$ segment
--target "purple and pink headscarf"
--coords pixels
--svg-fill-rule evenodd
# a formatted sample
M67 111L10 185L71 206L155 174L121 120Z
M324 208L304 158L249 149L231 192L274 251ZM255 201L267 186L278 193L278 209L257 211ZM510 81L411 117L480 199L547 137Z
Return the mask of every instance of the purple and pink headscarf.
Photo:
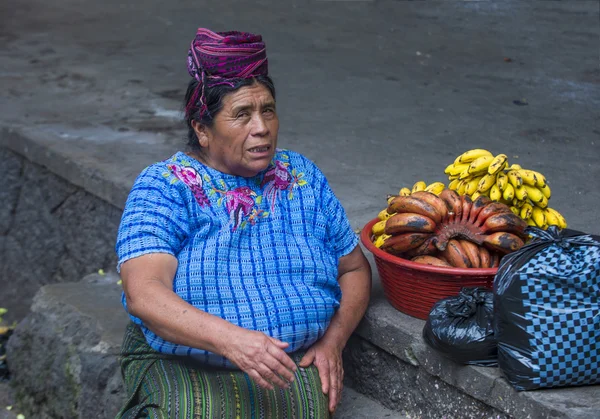
M216 33L204 28L199 28L188 52L187 65L189 74L199 82L197 87L186 107L186 115L189 116L192 108L196 106L200 107L200 117L208 112L204 92L204 87L211 87L221 84L227 84L233 87L233 79L248 78L268 74L268 61L266 55L266 48L261 36L249 33L233 31Z

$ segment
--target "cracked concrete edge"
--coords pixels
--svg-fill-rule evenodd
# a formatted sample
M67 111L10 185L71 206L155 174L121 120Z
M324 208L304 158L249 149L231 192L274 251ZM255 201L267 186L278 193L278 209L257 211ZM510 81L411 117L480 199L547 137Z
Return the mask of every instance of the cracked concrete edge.
M118 208L123 209L134 179L120 178L109 178L104 171L94 165L92 161L80 161L52 146L60 142L60 138L47 131L17 126L0 126L0 145L49 170L49 171Z

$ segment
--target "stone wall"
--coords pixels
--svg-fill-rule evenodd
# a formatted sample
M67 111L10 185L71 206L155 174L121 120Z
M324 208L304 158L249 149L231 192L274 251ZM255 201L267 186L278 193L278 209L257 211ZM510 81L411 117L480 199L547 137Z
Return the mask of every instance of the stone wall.
M43 284L78 281L87 274L102 269L113 269L116 264L114 246L121 210L55 175L46 169L5 148L0 147L0 176L3 180L3 186L0 190L0 267L0 306L8 309L5 319L9 322L23 319L28 311L34 295Z

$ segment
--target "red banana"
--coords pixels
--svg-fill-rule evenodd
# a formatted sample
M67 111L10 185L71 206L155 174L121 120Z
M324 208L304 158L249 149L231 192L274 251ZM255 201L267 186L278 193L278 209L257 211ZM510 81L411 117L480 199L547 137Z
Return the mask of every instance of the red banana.
M412 213L397 213L391 217L386 221L385 232L386 234L393 235L405 232L412 232L429 233L434 231L436 224L431 218L420 214Z

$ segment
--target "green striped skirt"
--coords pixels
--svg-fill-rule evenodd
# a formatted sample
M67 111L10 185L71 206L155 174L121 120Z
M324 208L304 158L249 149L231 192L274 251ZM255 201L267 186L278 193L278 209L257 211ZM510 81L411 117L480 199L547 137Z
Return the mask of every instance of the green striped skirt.
M295 379L289 389L266 390L258 386L246 374L239 370L225 369L203 366L182 357L175 357L156 352L147 343L139 327L131 323L127 328L121 352L120 360L123 378L129 397L124 407L117 415L117 419L150 418L190 419L205 418L237 418L241 419L252 418L299 418L329 418L328 397L322 393L320 379L316 367L298 368L295 374ZM290 354L296 364L301 360L301 354Z

